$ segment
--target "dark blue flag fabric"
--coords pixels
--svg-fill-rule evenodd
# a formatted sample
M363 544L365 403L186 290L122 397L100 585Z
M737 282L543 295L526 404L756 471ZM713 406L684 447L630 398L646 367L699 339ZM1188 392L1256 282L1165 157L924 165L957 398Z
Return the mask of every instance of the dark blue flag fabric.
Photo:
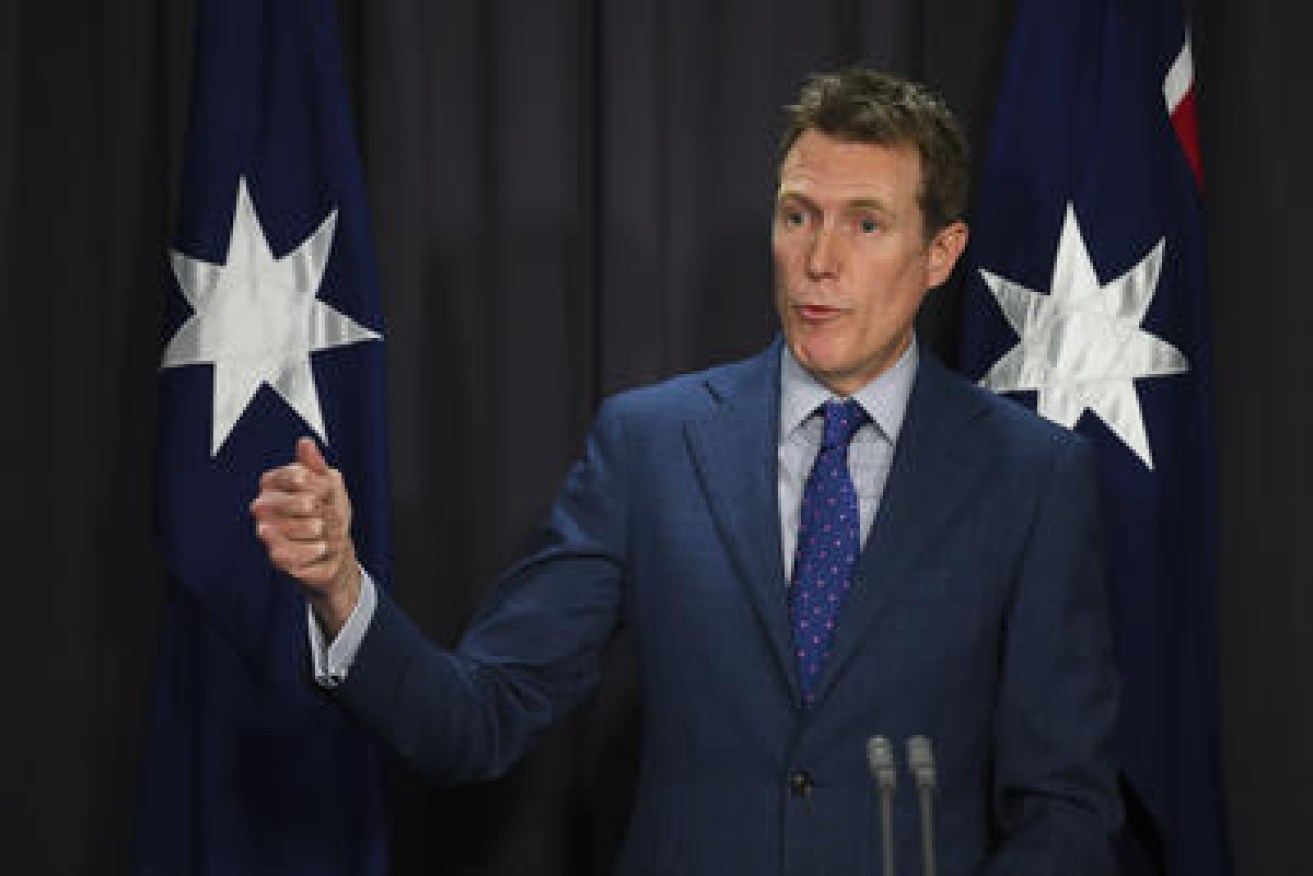
M249 513L262 471L291 461L298 436L313 435L345 477L355 502L354 532L361 561L381 584L390 581L382 324L363 185L341 70L332 0L203 0L198 4L192 101L162 342L157 460L157 527L170 584L142 781L136 863L138 874L347 874L361 876L385 873L387 836L379 766L370 744L315 692L306 663L307 615L296 586L270 569Z
M1177 0L1020 0L975 212L966 284L961 362L967 375L1035 407L1040 414L1089 437L1098 449L1110 557L1114 631L1124 689L1120 741L1129 826L1121 842L1124 872L1208 876L1232 872L1220 776L1215 672L1214 483L1200 165L1194 138L1192 63L1181 9Z

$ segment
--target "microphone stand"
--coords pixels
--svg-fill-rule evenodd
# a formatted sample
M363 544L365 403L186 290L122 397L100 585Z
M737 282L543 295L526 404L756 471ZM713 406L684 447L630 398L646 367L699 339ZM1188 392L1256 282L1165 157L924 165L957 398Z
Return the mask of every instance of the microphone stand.
M918 735L908 739L907 744L908 764L917 786L920 806L920 817L923 854L923 876L936 876L935 857L933 795L937 783L935 763L930 741L927 737Z
M868 742L867 751L868 765L877 787L881 828L883 863L883 876L896 876L894 860L894 848L892 814L893 800L897 782L892 749L888 739L883 736L874 736Z

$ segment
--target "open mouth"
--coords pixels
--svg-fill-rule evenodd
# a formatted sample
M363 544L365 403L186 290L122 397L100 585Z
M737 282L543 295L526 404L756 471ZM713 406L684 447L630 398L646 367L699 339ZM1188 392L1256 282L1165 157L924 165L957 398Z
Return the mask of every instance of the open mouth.
M833 306L810 304L796 304L793 309L807 322L822 322L835 318L844 312L841 308Z

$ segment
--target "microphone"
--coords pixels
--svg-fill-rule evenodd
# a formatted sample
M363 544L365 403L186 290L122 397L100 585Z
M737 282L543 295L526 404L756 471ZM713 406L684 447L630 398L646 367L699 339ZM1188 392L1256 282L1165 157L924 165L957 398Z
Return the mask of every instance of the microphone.
M908 765L917 786L920 805L920 821L923 852L923 876L936 876L935 855L933 803L933 793L936 787L936 768L929 738L918 735L909 738L907 742Z
M883 860L883 876L895 876L892 812L893 800L897 782L892 748L887 738L883 736L875 736L868 739L867 752L868 767L877 786L881 829Z

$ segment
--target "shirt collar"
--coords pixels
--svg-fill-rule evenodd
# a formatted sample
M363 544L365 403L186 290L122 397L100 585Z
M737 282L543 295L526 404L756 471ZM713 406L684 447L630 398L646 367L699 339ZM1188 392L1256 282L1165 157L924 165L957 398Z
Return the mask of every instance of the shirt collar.
M896 444L906 410L919 361L918 343L914 335L911 343L891 368L885 370L851 396L857 400L878 429L891 444ZM835 396L797 361L786 343L782 345L781 364L781 393L779 439L782 444L795 430L802 427L818 407Z

